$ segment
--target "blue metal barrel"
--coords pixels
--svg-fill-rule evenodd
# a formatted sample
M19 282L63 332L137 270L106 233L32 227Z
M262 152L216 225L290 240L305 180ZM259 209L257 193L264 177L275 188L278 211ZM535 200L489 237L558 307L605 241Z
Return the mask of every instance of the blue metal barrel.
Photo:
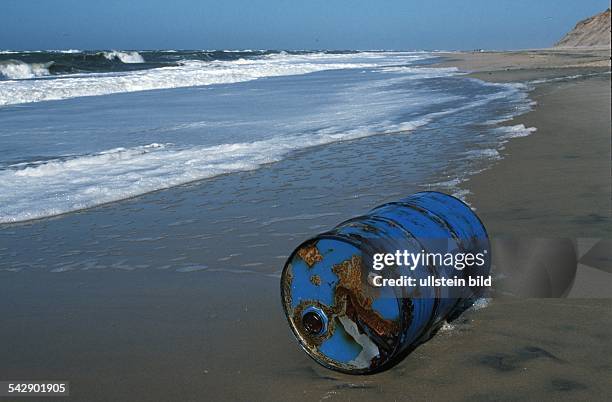
M445 322L454 319L482 295L484 288L481 284L469 284L468 278L488 275L490 267L489 239L483 224L468 206L454 197L438 192L420 192L396 202L388 203L373 209L368 214L345 221L330 231L303 242L291 255L284 266L281 278L282 303L292 331L302 347L315 361L330 369L352 374L369 374L387 369L398 363L420 344L430 339ZM421 262L410 267L402 263L394 263L381 270L373 269L375 260L382 254L397 254L400 251L424 256ZM456 262L468 254L482 256L481 264L462 265L462 269L442 262L438 254ZM434 286L419 282L428 278L465 279L465 286ZM395 279L413 277L417 286L380 286L382 278Z

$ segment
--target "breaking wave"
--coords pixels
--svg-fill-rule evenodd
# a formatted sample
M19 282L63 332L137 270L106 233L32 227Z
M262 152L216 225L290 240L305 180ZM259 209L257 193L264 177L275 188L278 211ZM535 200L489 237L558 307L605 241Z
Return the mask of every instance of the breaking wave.
M54 62L40 63L28 63L18 60L7 60L5 61L0 61L0 75L6 79L13 80L27 79L45 76L50 74L49 68Z
M358 59L342 54L331 54L321 53L297 54L278 53L248 58L206 61L200 60L178 60L172 66L138 70L107 73L70 74L59 76L55 79L11 81L0 81L0 106L6 105L73 98L78 97L104 95L129 92L243 82L268 77L305 74L319 71L355 68L373 68L390 63L384 59L387 55L379 53L360 53ZM431 57L427 55L400 54L395 57L395 63L423 59ZM126 63L128 53L118 52L110 52L108 57L118 58ZM137 52L129 56L129 60L143 59ZM25 74L22 78L34 78ZM41 75L45 72L38 70Z
M108 60L113 60L117 59L124 63L144 63L145 61L143 57L136 51L128 52L114 51L109 52L103 52L104 57Z

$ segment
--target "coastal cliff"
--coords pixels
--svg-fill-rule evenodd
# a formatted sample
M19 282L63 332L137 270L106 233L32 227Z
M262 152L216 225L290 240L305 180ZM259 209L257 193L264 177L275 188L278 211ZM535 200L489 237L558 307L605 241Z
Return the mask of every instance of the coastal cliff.
M574 28L555 44L555 47L560 47L564 48L571 47L601 47L606 46L610 47L611 41L611 36L610 32L611 26L611 12L609 7L606 11L578 22Z

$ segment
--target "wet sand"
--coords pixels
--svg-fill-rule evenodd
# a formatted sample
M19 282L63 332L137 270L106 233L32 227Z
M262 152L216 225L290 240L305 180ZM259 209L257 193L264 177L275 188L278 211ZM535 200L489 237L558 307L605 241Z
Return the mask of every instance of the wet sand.
M487 308L468 312L392 370L374 376L350 377L322 369L302 352L291 335L282 312L277 274L284 256L304 233L282 234L296 229L283 226L275 229L277 255L267 255L270 245L248 248L246 253L260 263L261 276L249 270L250 259L237 266L245 272L201 272L196 264L191 272L176 273L161 266L129 272L121 264L110 270L96 269L95 261L88 272L0 272L0 380L53 379L71 381L71 401L250 400L364 400L606 400L612 377L612 299L493 300ZM512 139L505 147L503 160L467 181L468 198L494 235L534 233L594 238L610 236L610 75L595 75L588 78L555 81L538 85L530 96L539 103L535 110L512 121L539 128L529 137ZM112 261L124 259L113 247L110 226L154 210L151 221L127 226L135 248L167 260L167 253L182 248L181 258L199 259L198 237L161 237L151 230L163 226L172 231L171 221L194 219L206 212L231 231L234 219L257 214L260 204L254 201L296 193L267 193L265 185L253 201L228 212L229 216L216 216L214 205L189 204L195 190L230 197L225 191L240 192L245 182L261 175L261 183L273 182L292 166L290 161L267 171L236 174L212 182L206 190L197 190L197 185L175 190L172 198L161 193L141 199L23 226L8 227L41 248L55 240L65 252L64 260L78 258L96 261L104 258L70 249L70 243L107 244ZM313 217L309 212L329 203L353 190L339 190L322 174L298 184L307 188L325 179L331 196L311 200L307 208L304 200L278 206L286 212L304 207L303 218L308 231L317 231L379 202L396 198L398 194L377 195L372 189L360 188L354 201L338 213ZM515 72L493 65L488 72L484 65L476 77L504 81L562 77L570 71L602 73L601 67L523 68ZM236 250L260 243L251 237L236 238ZM215 228L201 226L191 232L203 237ZM471 58L454 54L451 62L466 70L459 57ZM78 231L87 222L88 233ZM180 216L183 210L190 211L192 216Z
M610 109L610 85L609 50L547 50L541 55L522 52L503 54L466 54L464 60L457 56L456 62L462 69L471 69L473 77L495 82L538 82L529 97L537 103L535 110L505 123L509 125L521 124L539 129L531 136L512 139L501 152L503 159L468 181L465 186L470 192L467 199L477 211L492 236L563 238L575 239L581 259L569 297L609 297L612 291L611 263L612 259L612 203ZM551 66L542 65L542 60L548 60ZM513 67L505 67L514 61ZM588 65L579 69L576 65ZM487 71L486 63L492 64Z
M472 178L467 186L474 195L467 198L476 208L490 232L504 234L557 237L586 237L609 238L612 225L611 212L610 149L610 75L540 84L529 96L538 103L535 111L516 118L508 124L521 124L539 129L532 136L514 139L506 145L502 160L490 169ZM564 74L556 70L549 72L551 76Z

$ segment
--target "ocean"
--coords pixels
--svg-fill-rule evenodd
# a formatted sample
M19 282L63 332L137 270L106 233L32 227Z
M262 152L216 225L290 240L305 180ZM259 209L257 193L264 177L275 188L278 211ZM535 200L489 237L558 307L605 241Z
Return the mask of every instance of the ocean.
M279 270L280 258L303 238L381 203L425 189L437 189L463 198L462 183L500 158L499 151L509 138L531 134L533 127L498 125L533 107L524 84L492 84L468 77L454 68L435 67L440 55L424 52L358 52L178 51L98 52L54 52L2 53L4 78L0 83L0 220L5 256L0 263L0 269L80 270L92 266L134 268L154 267L184 271L206 269L245 269L270 274ZM99 237L101 221L110 222L102 232L112 231L105 240L85 245L80 234L69 245L58 243L56 229L70 234L75 224ZM159 247L182 259L172 261L143 251ZM67 247L78 251L74 259L63 258ZM115 258L107 252L116 246L123 258ZM197 258L188 250L211 250ZM13 75L15 66L32 74ZM259 244L258 254L243 252ZM268 248L282 243L282 252ZM172 246L176 239L192 239ZM136 257L137 243L144 247Z

